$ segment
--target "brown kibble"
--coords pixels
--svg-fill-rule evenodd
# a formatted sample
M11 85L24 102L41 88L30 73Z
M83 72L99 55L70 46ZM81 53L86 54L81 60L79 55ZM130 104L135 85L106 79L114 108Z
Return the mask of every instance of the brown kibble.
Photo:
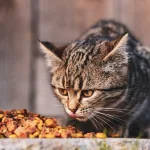
M19 127L13 132L18 136L16 137L23 138L27 138L28 137L28 133L26 131L24 127Z
M30 112L26 112L28 111L26 109L18 110L14 110L16 109L9 111L4 111L0 110L0 138L96 138L106 138L106 135L103 133L89 133L83 134L80 130L76 131L75 127L71 126L69 126L63 127L58 124L56 119L54 118L50 118L42 116L41 115ZM120 136L116 133L111 135L113 137L118 137Z
M52 126L54 122L52 119L46 119L45 122L46 126Z
M21 111L20 110L16 110L17 114L21 114Z
M106 134L100 132L96 133L95 137L96 136L98 138L107 138Z
M68 138L69 137L67 133L63 132L61 134L61 138Z
M4 116L4 114L0 114L0 118L1 120Z
M9 138L17 138L17 135L16 134L13 134L9 135Z
M41 123L37 125L37 127L41 132L42 128L42 124Z
M55 138L55 135L51 133L47 134L44 136L47 138Z
M8 131L5 125L2 125L0 129L0 133L3 133L4 134Z
M57 129L62 129L62 127L60 126L56 126Z
M16 117L20 118L24 118L24 116L20 114Z
M83 138L83 134L81 133L77 133L76 136L76 138Z
M0 134L0 138L4 138L4 135Z
M33 135L35 137L39 136L40 133L38 132L34 132Z
M33 134L29 134L29 138L35 138L35 136Z
M9 132L14 132L15 131L17 127L17 123L14 121L9 121L9 123L8 121L6 125Z
M118 133L113 133L115 134L111 134L111 137L116 138L120 137Z
M92 133L87 133L83 136L86 138L94 138L95 137L95 133L91 132Z
M60 139L61 135L58 131L56 131L54 132L55 136L55 137L59 137Z
M44 138L41 133L39 136L39 138Z

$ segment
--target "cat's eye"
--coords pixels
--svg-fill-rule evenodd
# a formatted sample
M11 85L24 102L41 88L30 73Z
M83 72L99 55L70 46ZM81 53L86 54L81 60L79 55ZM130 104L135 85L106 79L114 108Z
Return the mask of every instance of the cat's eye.
M66 89L58 88L59 93L64 96L67 96L68 95L68 91Z
M87 97L89 97L93 95L94 91L92 90L83 90L82 92L82 96Z

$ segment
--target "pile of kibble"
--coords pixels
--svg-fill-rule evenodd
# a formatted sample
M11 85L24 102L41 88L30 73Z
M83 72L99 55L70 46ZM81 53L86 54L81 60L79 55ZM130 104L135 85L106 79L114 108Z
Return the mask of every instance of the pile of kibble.
M106 138L106 135L103 133L88 133L84 134L80 131L77 131L76 133L75 127L71 126L64 127L60 126L55 118L51 118L45 117L41 115L30 112L27 112L26 108L21 110L14 110L6 111L0 110L0 138Z

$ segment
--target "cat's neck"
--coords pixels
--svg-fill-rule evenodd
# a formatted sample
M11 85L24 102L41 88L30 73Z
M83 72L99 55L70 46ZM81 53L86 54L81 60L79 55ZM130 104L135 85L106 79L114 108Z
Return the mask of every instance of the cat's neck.
M143 104L146 100L150 99L150 80L150 61L146 58L140 55L135 51L134 50L129 59L129 74L128 89L127 102L129 102L129 106L128 104L127 106L129 110L134 109L136 112L136 108L140 108L137 106Z

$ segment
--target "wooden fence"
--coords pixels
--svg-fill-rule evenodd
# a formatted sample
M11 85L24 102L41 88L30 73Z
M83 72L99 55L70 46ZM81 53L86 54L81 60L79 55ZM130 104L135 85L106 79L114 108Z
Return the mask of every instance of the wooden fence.
M60 116L64 115L62 107L55 107L59 104L53 95L50 87L49 80L48 70L46 69L44 59L39 54L36 40L37 36L41 40L46 40L58 43L66 43L75 39L86 29L100 19L114 19L126 24L133 33L146 45L150 46L150 1L148 0L23 0L1 0L0 3L0 70L0 107L4 109L21 108L26 108L33 111L47 115Z

